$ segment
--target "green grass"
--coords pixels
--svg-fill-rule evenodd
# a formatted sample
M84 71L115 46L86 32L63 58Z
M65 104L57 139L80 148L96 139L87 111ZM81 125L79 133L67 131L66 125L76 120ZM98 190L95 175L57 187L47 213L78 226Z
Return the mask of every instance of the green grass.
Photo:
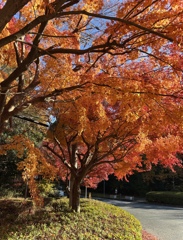
M140 222L127 212L117 207L101 202L94 200L81 199L81 213L73 213L68 207L68 199L64 198L60 199L48 199L44 209L35 209L31 201L24 201L20 199L0 199L0 232L1 240L9 239L10 240L55 240L59 239L66 240L105 240L109 239L114 240L141 240L142 238L141 234L142 230Z

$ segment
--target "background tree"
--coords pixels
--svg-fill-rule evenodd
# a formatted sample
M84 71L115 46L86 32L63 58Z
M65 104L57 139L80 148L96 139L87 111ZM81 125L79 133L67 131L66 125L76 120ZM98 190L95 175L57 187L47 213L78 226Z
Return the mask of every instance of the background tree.
M12 150L13 151L9 151L8 154L1 156L0 157L0 182L1 196L5 196L8 193L12 195L15 195L16 193L16 196L20 195L22 196L25 189L25 187L22 178L22 172L17 170L17 163L24 160L22 159L24 158L17 158L16 153Z
M18 144L20 142L25 140L24 135L35 144L35 146L39 147L47 131L48 130L44 127L49 124L45 122L48 120L47 112L36 109L32 107L29 107L22 111L23 116L16 117L12 118L10 122L4 127L6 127L1 135L1 143L2 149L10 140L10 143L15 136L20 136L17 138L17 147L15 146L11 148L11 143L9 149L4 155L0 156L0 174L1 178L0 185L2 194L6 193L8 190L13 194L15 191L17 196L26 196L25 191L27 187L24 183L22 177L22 171L17 169L17 165L21 162L26 158L26 147L22 143L22 146ZM20 146L25 150L22 156L17 157L16 152ZM45 125L45 126L39 125L41 124ZM27 179L26 182L27 185Z
M179 167L175 167L175 171L173 172L169 169L163 168L159 165L154 165L156 166L152 166L152 170L150 172L146 172L142 174L143 181L147 184L148 189L154 191L183 191L183 177L182 172L183 174L183 169Z

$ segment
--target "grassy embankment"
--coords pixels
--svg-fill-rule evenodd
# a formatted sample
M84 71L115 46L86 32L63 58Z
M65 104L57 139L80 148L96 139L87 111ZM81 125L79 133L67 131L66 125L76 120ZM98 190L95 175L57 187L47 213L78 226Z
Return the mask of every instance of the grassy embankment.
M79 214L73 213L68 207L68 201L66 198L58 199L48 199L44 209L35 209L31 201L15 198L13 199L0 199L0 232L1 240L9 239L10 240L44 240L54 240L59 239L66 240L70 239L75 240L101 240L105 239L122 240L142 240L141 231L142 233L141 225L137 219L127 212L117 207L94 200L81 199L81 213Z

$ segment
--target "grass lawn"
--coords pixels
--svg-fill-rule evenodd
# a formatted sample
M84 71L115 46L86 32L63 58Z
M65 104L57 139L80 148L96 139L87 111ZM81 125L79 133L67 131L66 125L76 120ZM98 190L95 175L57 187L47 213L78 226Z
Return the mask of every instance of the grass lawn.
M106 239L115 240L142 240L142 230L140 222L127 212L119 208L99 201L86 199L81 199L81 214L73 213L68 207L68 199L64 198L58 199L47 199L45 203L45 208L41 209L35 209L31 201L16 198L12 199L0 199L0 239L3 240L7 239L10 240L54 240L58 239L67 240L108 240Z

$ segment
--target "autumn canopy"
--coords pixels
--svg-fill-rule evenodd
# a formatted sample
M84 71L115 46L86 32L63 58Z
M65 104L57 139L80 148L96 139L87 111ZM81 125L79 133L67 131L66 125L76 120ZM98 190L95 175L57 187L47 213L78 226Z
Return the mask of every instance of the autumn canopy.
M139 171L151 170L151 164L161 164L172 169L174 165L181 165L180 160L176 158L177 152L182 152L183 112L183 82L182 78L183 62L183 0L97 0L9 0L5 1L0 0L0 129L1 137L8 128L13 128L12 119L16 116L22 116L25 109L34 108L45 113L52 121L43 142L39 145L39 149L23 135L16 136L0 146L0 153L5 154L8 149L17 149L17 154L22 155L27 148L27 157L19 166L28 178L33 197L38 198L34 179L34 175L41 174L48 178L60 177L64 180L70 178L70 204L74 210L79 211L79 189L81 184L95 187L100 180L107 179L108 174L113 173L119 178L132 174L134 170Z

